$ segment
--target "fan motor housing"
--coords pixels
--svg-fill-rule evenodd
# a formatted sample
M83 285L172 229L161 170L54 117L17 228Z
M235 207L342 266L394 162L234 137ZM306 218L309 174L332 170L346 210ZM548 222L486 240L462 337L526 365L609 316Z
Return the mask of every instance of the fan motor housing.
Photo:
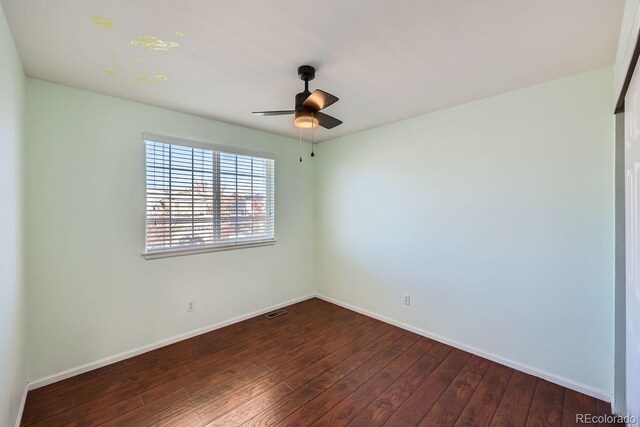
M295 100L295 110L298 111L315 111L311 108L307 107L303 105L304 101L308 98L311 93L310 91L304 91L297 94L296 93Z

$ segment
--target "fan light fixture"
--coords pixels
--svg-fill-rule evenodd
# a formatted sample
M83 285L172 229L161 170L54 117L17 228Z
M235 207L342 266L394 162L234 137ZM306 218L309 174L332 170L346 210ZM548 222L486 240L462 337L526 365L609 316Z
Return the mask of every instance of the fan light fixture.
M318 119L316 115L309 111L300 111L295 114L294 125L296 128L305 129L309 129L316 128L319 124Z

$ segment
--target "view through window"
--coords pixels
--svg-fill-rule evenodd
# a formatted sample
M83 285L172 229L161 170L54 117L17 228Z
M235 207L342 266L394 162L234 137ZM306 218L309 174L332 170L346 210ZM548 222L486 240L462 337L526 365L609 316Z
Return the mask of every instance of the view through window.
M274 240L274 159L210 149L194 146L146 140L146 253L194 248L201 249L254 244Z

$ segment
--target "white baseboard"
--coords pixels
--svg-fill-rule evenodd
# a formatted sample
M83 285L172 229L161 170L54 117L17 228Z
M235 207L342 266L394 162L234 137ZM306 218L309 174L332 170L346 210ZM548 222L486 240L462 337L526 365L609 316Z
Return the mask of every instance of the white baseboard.
M456 348L523 372L573 390L607 402L612 402L612 397L609 393L581 383L523 364L502 357L475 347L469 346L451 339L430 332L392 319L367 310L335 299L321 294L316 294L315 297L387 323Z
M15 427L20 427L25 407L27 396L29 389L29 383L27 382L24 389L19 409L16 420Z
M51 375L28 383L28 390L33 390L80 374L114 363L178 342L190 338L254 317L290 305L313 298L317 295L309 294L304 296L281 303L223 321L216 324L158 341L157 342L101 359L81 366L66 370L57 374Z

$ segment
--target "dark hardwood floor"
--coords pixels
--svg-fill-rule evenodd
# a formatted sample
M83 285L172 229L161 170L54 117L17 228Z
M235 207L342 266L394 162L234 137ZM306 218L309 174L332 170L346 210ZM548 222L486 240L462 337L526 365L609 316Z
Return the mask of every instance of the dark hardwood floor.
M290 306L286 315L270 320L260 316L29 392L22 424L32 426L252 426L256 425L319 426L417 426L576 426L576 413L602 414L610 412L606 403L317 299L313 299Z

